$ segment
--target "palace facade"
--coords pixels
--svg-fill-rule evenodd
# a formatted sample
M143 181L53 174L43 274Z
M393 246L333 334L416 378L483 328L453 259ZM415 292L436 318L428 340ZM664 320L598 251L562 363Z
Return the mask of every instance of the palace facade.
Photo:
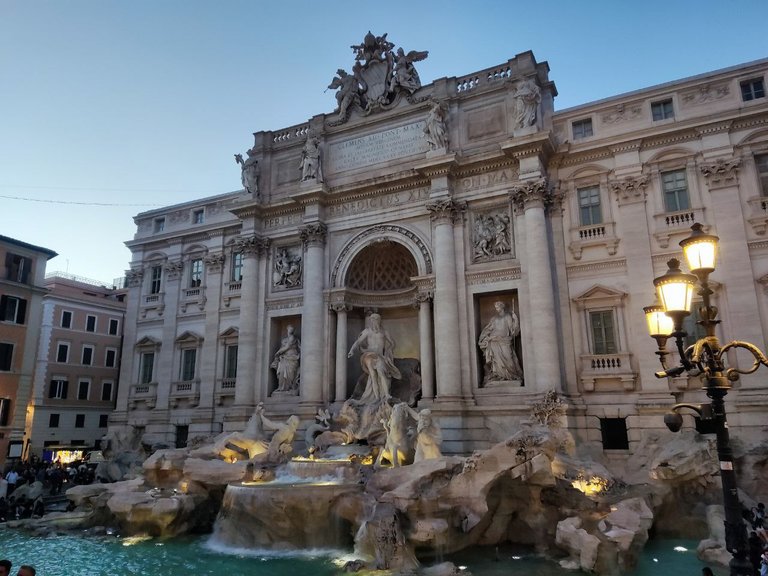
M498 66L421 86L411 60L380 37L358 47L353 77L345 73L334 79L339 109L283 130L256 132L246 161L239 157L245 189L138 214L130 267L120 385L110 428L136 428L147 441L184 445L188 438L243 428L258 402L273 416L299 415L306 427L320 407L337 408L366 384L358 356L348 352L374 311L393 341L400 377L392 380L392 393L432 410L443 430L445 453L467 453L504 439L530 416L531 406L553 389L567 405L567 425L578 439L625 458L648 433L666 431L661 417L676 398L694 402L705 398L698 378L657 378L656 343L647 335L642 308L654 302L653 278L662 275L695 221L721 238L721 260L713 280L722 340L744 339L764 348L768 317L768 109L765 91L768 60L753 62L555 112L550 68L527 51ZM727 397L731 429L757 437L765 423L768 387L757 375L743 377ZM500 317L507 310L511 328L500 344L520 368L500 372L485 340L486 328ZM278 375L279 357L290 326L301 345L297 368ZM748 367L752 359L733 355L728 361ZM694 317L687 323L692 336L697 330Z

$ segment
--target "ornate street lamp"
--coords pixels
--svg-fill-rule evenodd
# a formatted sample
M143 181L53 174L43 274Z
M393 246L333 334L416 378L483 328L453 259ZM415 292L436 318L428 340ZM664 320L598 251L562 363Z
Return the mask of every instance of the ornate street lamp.
M680 431L683 421L680 411L686 409L694 411L702 421L713 424L717 439L717 447L724 502L726 547L733 557L730 563L730 576L750 576L754 572L748 557L748 546L746 530L741 514L725 409L724 398L734 382L743 374L749 374L757 370L761 364L768 366L768 359L762 351L753 344L742 341L732 341L722 347L715 333L718 309L710 303L711 290L707 279L715 269L718 237L704 233L701 223L692 225L692 234L680 243L692 274L682 272L676 259L668 261L669 270L662 276L653 280L661 304L644 308L650 335L656 340L659 349L656 353L659 357L663 370L655 374L659 378L676 377L685 372L693 376L701 376L703 389L710 400L708 404L679 403L673 406L663 419L672 432ZM690 313L693 290L698 282L698 294L702 299L699 324L705 328L707 334L686 349L684 344L687 334L682 327L683 321ZM726 351L737 348L747 349L755 359L750 369L726 368L724 361ZM668 368L666 344L669 337L673 337L681 361L678 366ZM661 317L661 310L669 318L666 323Z

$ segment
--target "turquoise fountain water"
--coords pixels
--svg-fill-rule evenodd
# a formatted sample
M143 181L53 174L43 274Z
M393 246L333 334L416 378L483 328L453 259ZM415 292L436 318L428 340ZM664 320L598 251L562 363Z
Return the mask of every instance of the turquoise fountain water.
M59 536L41 538L27 536L20 532L0 529L0 557L12 559L15 566L25 562L36 566L38 576L143 576L153 574L168 576L208 575L311 576L341 575L344 562L353 558L349 552L328 550L312 550L289 554L255 550L225 549L209 544L209 537L181 538L166 541L112 536L96 537ZM574 572L562 570L556 563L537 557L528 549L502 548L497 551L493 549L475 549L445 558L479 576L563 576ZM695 541L662 540L649 543L633 576L699 575L703 564L695 557ZM716 571L717 576L726 575L724 570Z

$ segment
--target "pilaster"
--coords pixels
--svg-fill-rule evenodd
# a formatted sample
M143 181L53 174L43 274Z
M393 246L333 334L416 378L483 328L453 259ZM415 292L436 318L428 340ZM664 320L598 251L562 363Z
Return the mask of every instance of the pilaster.
M327 227L321 222L313 222L299 228L299 234L304 246L305 255L304 262L304 294L302 320L302 338L301 387L300 391L301 401L305 403L320 404L323 400L324 347L323 328L325 309L323 298L324 281L323 264L324 251L327 233Z

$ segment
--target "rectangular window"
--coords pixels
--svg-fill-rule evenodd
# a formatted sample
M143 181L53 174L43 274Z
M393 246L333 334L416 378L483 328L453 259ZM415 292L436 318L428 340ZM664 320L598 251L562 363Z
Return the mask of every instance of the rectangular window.
M107 349L105 356L105 367L112 368L116 367L116 357L117 351L114 349Z
M111 401L112 397L113 383L109 381L102 382L102 386L101 401Z
M236 378L237 370L238 345L227 345L225 351L225 355L224 378L229 379Z
M60 415L58 414L50 414L49 419L49 427L52 428L58 428L59 426Z
M81 364L90 366L92 365L93 359L94 347L90 345L83 345L82 352L81 360Z
M57 347L57 351L56 362L61 363L68 363L69 348L69 344L65 343L59 343Z
M678 170L669 172L662 173L662 180L664 199L664 204L666 212L675 212L689 209L689 200L686 175L684 170Z
M755 78L757 79L752 79L741 82L741 92L743 101L749 101L765 97L765 92L764 83L762 78Z
M53 378L50 383L48 398L53 399L66 399L68 390L68 382L66 379L58 378Z
M760 182L760 186L761 192L763 196L768 196L768 154L763 154L755 157L755 161L757 169Z
M190 266L189 287L194 288L201 286L203 273L203 263L202 259L195 259L190 262Z
M78 400L88 400L89 394L90 382L85 380L79 381L78 386Z
M71 311L62 311L61 320L61 327L69 329L72 325L72 320L73 316Z
M604 450L629 450L628 432L625 418L600 418L602 441Z
M85 426L85 414L76 414L75 419L75 428L84 428Z
M600 196L600 190L598 185L593 187L583 188L577 190L578 196L580 219L581 226L590 226L602 223Z
M14 348L13 344L0 342L0 371L11 371L12 367L13 350Z
M151 268L150 283L150 294L157 294L161 292L162 266L154 266Z
M146 384L151 383L153 379L154 353L144 353L141 357L140 384Z
M7 426L10 420L11 398L0 398L0 426Z
M116 319L110 319L109 322L109 327L108 331L109 335L118 335L119 329L119 321Z
M602 311L590 311L589 316L592 339L593 349L592 353L596 355L611 354L617 353L618 349L615 335L613 310L604 310Z
M232 257L231 272L230 280L233 282L238 282L242 281L243 261L243 253L233 253Z
M95 332L96 330L96 323L97 319L96 316L90 315L89 314L86 318L86 331L89 332Z
M153 227L154 233L159 233L164 231L165 223L165 219L166 218L163 217L159 218L155 218Z
M6 295L2 295L0 298L0 321L9 322L17 324L24 324L25 320L27 301L24 299Z
M582 120L574 121L572 124L573 138L574 140L581 139L593 136L592 119L584 119Z
M651 108L653 121L656 121L674 118L673 99L668 99L666 100L652 103Z
M108 421L109 415L107 414L101 414L99 417L99 428L107 428L108 426Z
M180 381L192 381L195 377L196 354L197 350L193 348L182 350Z
M29 279L29 273L31 269L32 259L8 252L6 255L6 271L7 269L6 279L15 282L27 284Z
M203 224L204 222L204 210L200 209L198 210L194 210L193 213L192 218L193 224Z

